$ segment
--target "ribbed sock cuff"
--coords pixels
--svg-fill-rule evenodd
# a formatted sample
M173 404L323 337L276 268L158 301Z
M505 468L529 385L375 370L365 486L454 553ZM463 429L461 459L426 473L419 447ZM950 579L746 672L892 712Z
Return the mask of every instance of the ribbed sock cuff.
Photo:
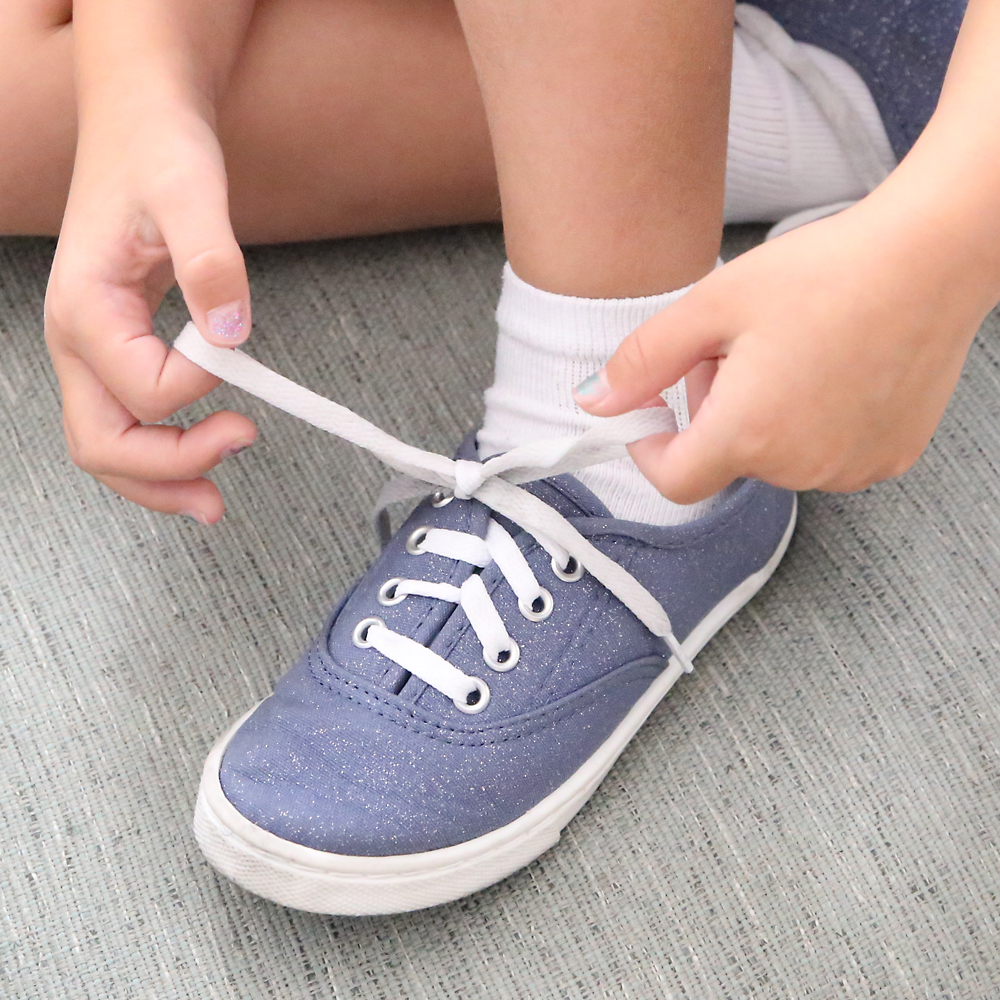
M652 296L618 299L595 299L562 295L538 289L519 278L507 262L503 272L503 288L496 313L498 325L504 333L534 348L565 356L606 359L633 330L677 300L694 285Z

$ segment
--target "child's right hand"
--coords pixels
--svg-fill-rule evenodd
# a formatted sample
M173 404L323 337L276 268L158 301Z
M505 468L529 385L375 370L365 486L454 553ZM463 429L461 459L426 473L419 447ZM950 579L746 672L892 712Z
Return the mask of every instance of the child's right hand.
M63 396L63 424L73 462L125 497L155 511L189 514L203 523L215 523L225 511L220 492L204 475L224 458L254 441L257 430L249 419L232 412L217 412L186 430L155 424L210 391L219 381L165 345L153 333L152 318L165 292L177 281L201 334L214 344L232 348L246 339L250 325L249 289L244 262L229 221L225 170L221 150L211 127L195 109L172 106L144 107L135 117L117 112L97 121L82 121L74 177L46 297L45 334Z

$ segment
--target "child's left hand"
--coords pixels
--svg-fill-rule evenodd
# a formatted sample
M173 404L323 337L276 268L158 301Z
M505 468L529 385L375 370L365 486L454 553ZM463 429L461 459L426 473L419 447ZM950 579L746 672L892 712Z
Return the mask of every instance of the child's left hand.
M602 389L576 399L590 413L607 417L640 407L703 361L718 358L718 371L689 428L681 434L659 435L633 444L629 449L640 470L668 499L685 504L706 498L743 475L792 489L857 490L906 471L926 448L954 389L972 339L996 298L991 281L958 245L960 236L939 225L939 219L909 206L904 213L874 195L853 208L763 244L712 273L675 304L640 327L621 345L602 373Z

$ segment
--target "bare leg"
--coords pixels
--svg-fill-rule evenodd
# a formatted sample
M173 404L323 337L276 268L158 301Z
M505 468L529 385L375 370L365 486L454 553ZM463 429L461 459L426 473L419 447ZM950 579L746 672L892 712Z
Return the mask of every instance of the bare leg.
M220 109L219 128L230 174L232 214L238 238L249 243L352 235L499 218L499 200L487 128L475 76L451 0L259 0L246 45ZM70 0L6 0L0 7L0 234L55 234L59 228L72 166L75 131Z
M705 275L714 265L721 238L727 134L733 11L730 0L639 0L626 4L602 0L459 0L458 6L482 88L496 156L509 258L516 273L530 283L553 292L591 297L641 296L679 287Z
M488 132L473 70L452 0L265 0L258 4L245 52L221 112L220 132L230 166L233 218L238 232L253 240L271 241L377 232L499 218L499 201Z
M573 385L598 386L597 375L630 330L668 303L667 293L696 281L712 271L721 244L727 143L733 7L729 0L634 0L626 5L611 0L457 0L482 89L497 164L508 254L514 275L506 279L498 313L500 321L495 380L486 395L486 410L480 440L484 456L534 439L586 433L597 422L573 403ZM709 506L687 509L666 501L627 458L576 474L615 517L659 525L679 524L703 515ZM713 371L707 364L689 375L670 401L680 425L703 399ZM608 299L630 300L608 310Z
M0 7L0 205L0 234L56 234L68 191L74 153L76 128L73 89L72 32L68 24L71 0L10 0Z

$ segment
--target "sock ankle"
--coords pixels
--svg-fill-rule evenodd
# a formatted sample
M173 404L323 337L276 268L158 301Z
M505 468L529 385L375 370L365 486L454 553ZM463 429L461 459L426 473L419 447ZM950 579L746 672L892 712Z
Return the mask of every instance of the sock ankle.
M861 198L869 192L822 111L796 76L741 27L735 27L726 184L725 217L727 222L775 222L804 209ZM895 160L874 99L861 77L846 61L818 47L803 44L813 61L856 110L875 143L890 164Z
M600 420L579 409L571 394L577 384L602 367L630 332L681 296L687 288L650 297L624 299L590 299L554 294L535 288L516 276L508 263L504 270L502 291L497 310L498 336L494 384L485 392L486 414L478 439L480 459L538 439L581 434ZM614 517L658 525L682 524L702 516L714 505L714 498L686 507L669 502L644 478L629 457L579 471L576 475L608 508ZM663 394L682 431L690 423L683 380Z

